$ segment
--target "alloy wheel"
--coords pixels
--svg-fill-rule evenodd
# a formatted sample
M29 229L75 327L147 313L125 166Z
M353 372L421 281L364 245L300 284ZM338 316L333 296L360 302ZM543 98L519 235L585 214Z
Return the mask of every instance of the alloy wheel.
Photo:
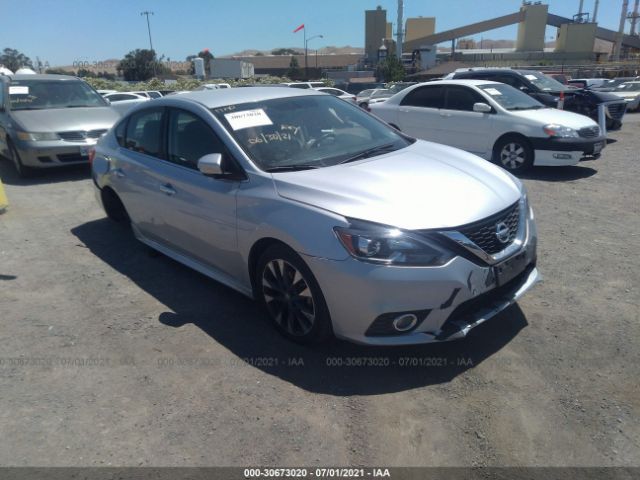
M521 168L526 163L526 152L523 146L514 142L505 144L500 153L500 160L503 166L511 170L515 170Z
M268 311L277 324L288 333L294 336L302 336L308 334L315 324L316 310L313 296L308 283L300 271L288 262L281 259L275 259L268 262L263 269L262 278L262 292Z

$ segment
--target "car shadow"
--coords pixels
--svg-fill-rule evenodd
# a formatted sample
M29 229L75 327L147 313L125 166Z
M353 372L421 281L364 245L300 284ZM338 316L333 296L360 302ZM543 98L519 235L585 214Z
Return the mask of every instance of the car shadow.
M591 177L597 173L597 170L593 169L593 168L580 165L575 166L547 167L535 167L518 175L521 179L546 181L555 182L560 182L577 180Z
M39 169L35 170L28 178L21 178L17 173L12 163L8 160L0 157L0 177L4 184L16 186L28 186L42 184L85 180L90 178L90 170L88 165L72 165L53 168Z
M302 346L289 341L276 332L266 317L252 300L148 248L135 239L129 228L114 224L105 218L77 226L70 231L101 260L128 278L170 310L159 315L158 322L177 329L188 323L196 326L243 361L263 371L311 392L339 395L372 395L400 391L448 382L501 349L527 325L527 320L516 304L485 324L474 329L466 339L454 342L406 347L369 347L338 340L315 346Z

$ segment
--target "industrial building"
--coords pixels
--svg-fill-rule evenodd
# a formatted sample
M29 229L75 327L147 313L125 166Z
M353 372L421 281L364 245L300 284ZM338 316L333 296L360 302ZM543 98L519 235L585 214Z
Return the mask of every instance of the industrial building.
M402 19L403 0L398 0L398 17L395 40L388 35L388 28L383 28L387 23L387 12L380 7L365 12L365 29L366 61L376 63L382 49L385 54L398 53L405 59L419 59L417 67L423 69L435 66L437 45L450 43L449 56L452 60L464 61L468 63L494 61L534 61L543 59L547 63L563 63L567 61L592 61L608 59L593 52L597 39L611 44L611 50L603 56L613 60L622 58L633 52L640 52L640 38L636 32L636 23L640 17L637 0L632 11L628 11L629 1L623 0L619 31L615 31L598 26L597 21L598 0L594 0L594 7L592 13L584 11L584 0L579 1L578 13L570 19L550 13L548 5L541 2L524 1L519 11L441 32L435 32L436 19L431 17L408 18L404 24ZM472 52L456 51L456 44L459 40L488 31L514 24L518 27L515 48L508 50L486 52L478 51ZM545 49L545 33L548 25L557 27L557 36L554 49ZM629 35L624 32L627 19L631 25ZM472 57L464 58L466 53L473 53ZM384 30L386 36L380 36Z

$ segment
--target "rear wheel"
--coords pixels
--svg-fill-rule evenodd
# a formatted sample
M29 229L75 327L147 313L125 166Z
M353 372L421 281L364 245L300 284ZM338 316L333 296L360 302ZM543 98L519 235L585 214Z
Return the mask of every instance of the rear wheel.
M116 193L111 188L103 188L101 192L101 198L107 217L116 222L129 223L129 217L124 205Z
M266 311L277 329L288 338L299 343L319 343L331 336L331 324L327 306L319 286L311 271L299 255L286 246L277 244L270 247L265 251L258 262L255 275L255 282L258 300Z
M24 165L21 160L18 151L10 140L8 142L8 146L10 158L9 159L13 163L18 174L22 178L27 178L33 174L33 169Z
M513 135L505 137L499 140L494 147L494 152L493 157L495 163L511 172L521 172L527 170L533 165L534 153L528 141L523 137Z

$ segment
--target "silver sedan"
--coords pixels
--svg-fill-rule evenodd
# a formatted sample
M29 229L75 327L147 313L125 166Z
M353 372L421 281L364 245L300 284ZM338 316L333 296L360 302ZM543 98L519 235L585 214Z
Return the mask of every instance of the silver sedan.
M402 345L457 339L511 304L537 282L535 223L523 185L515 177L478 157L453 148L414 139L400 133L354 105L310 89L254 88L206 91L155 100L135 108L99 141L91 157L96 194L110 219L129 222L136 237L149 246L259 301L279 332L298 342L318 342L332 335L363 344Z

